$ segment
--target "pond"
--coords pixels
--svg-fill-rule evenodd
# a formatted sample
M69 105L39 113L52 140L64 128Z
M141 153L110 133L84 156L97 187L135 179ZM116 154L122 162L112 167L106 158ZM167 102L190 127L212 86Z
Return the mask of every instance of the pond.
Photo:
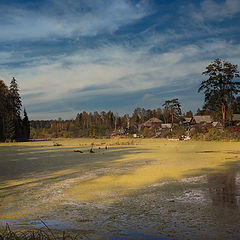
M6 222L13 228L20 229L44 227L41 220L51 229L64 230L74 233L79 232L86 239L228 239L240 239L240 160L239 143L189 142L169 142L162 140L140 140L134 145L110 145L107 150L98 148L96 141L95 154L90 154L88 150L91 144L79 147L79 144L67 144L66 139L62 147L54 147L49 143L43 146L33 145L26 145L0 146L0 175L0 225L4 226ZM82 154L73 151L77 149L83 150Z

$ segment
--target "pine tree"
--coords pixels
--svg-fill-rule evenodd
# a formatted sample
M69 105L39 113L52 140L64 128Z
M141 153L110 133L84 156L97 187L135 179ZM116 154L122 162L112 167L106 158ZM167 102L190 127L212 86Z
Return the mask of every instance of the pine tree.
M0 140L3 141L5 140L5 126L7 114L8 111L7 106L8 88L5 84L4 81L0 80Z
M18 84L14 76L10 83L8 98L8 111L11 116L11 121L15 122L14 123L15 129L14 137L15 135L15 140L20 140L22 137L22 128L21 111L22 103L21 98L19 92Z
M15 117L19 117L20 118L22 103L21 98L19 92L18 84L14 76L10 83L9 92L10 107L11 111Z
M27 141L30 137L30 124L26 110L24 108L24 117L22 121L22 140Z
M207 80L203 80L200 87L197 92L204 91L205 97L205 102L204 109L212 112L216 112L216 115L221 115L223 125L225 127L226 115L229 111L230 115L229 119L230 119L233 111L233 105L235 98L240 92L240 82L236 81L232 81L240 77L237 64L236 66L228 62L223 61L217 58L214 62L208 65L202 75L208 76Z
M4 133L6 141L14 141L16 138L15 124L14 121L12 114L7 114L5 126L4 131L5 129Z
M165 110L170 112L171 116L171 121L173 126L174 118L179 118L179 117L181 114L181 106L178 100L178 98L174 99L165 101L165 103L163 105Z

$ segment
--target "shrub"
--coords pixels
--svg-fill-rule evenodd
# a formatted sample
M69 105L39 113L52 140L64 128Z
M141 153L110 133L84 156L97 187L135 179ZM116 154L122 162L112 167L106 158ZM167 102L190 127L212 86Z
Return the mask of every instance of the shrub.
M155 132L154 129L148 128L144 128L143 132L142 133L143 136L146 137L151 137L155 136Z
M186 131L184 127L183 126L179 126L181 127L174 128L172 132L172 136L178 138L179 138L187 133L186 132Z
M212 129L208 129L210 130L205 134L206 140L214 140L219 141L223 139L223 136L222 135L217 128L210 128Z

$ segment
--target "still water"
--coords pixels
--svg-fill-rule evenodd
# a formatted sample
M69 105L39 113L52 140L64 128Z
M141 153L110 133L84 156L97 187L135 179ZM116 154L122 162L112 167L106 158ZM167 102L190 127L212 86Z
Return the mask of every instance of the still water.
M148 184L138 189L129 189L126 195L119 194L115 189L115 194L101 196L105 201L92 200L80 202L71 198L65 193L65 189L70 188L72 183L78 181L85 183L90 179L94 179L98 176L102 176L110 171L115 165L107 168L103 165L108 159L107 155L103 162L99 162L99 156L89 158L84 162L79 163L79 159L76 159L72 149L68 150L66 158L71 159L67 162L60 162L60 158L67 149L54 150L50 148L44 152L32 148L27 151L27 159L24 154L25 148L11 148L15 151L7 151L5 147L2 152L6 159L0 159L1 168L0 187L0 226L4 227L6 222L14 229L39 228L44 227L41 220L51 229L64 230L69 232L82 234L83 239L240 239L240 167L239 152L234 152L232 159L222 162L217 169L205 167L200 167L193 171L186 170L180 178L156 181L152 184ZM154 168L164 163L151 160L144 161L147 167L152 164ZM68 172L64 169L75 166L74 171ZM215 153L208 151L206 158ZM125 172L117 165L118 170L122 171L119 176ZM109 158L113 163L113 155L109 155ZM133 170L129 164L127 171ZM52 174L61 170L61 174ZM16 151L20 155L16 159ZM14 173L15 179L13 179L11 171ZM51 177L47 177L50 170ZM53 159L55 164L48 159ZM138 168L142 167L138 162ZM121 152L118 152L118 159ZM199 151L194 154L199 155Z
M85 231L88 237L86 239L165 239L240 239L240 180L239 163L234 162L234 167L230 166L226 171L202 176L185 178L180 181L171 181L148 187L139 192L125 198L109 207L97 206L89 206L63 205L66 211L72 212L74 220L66 222L52 219L43 219L46 225L52 229L78 232ZM31 226L37 228L44 227L39 219L16 219L7 221L10 226L15 227L22 228ZM79 223L76 225L76 214L81 215ZM4 226L6 221L1 221L0 225ZM85 211L89 211L88 215ZM59 216L59 213L54 216Z

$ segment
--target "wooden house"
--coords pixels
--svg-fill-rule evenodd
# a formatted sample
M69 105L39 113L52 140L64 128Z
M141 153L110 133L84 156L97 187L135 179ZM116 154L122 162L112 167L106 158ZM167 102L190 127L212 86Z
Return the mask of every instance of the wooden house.
M240 124L240 114L233 114L232 119L233 124L238 125Z
M172 129L172 124L170 123L166 123L161 125L162 130L168 130Z
M205 115L201 116L193 116L190 122L190 125L193 125L198 124L199 125L212 124L213 121L210 115Z
M183 125L185 126L189 126L192 118L189 118L185 117L182 122Z
M212 121L212 126L220 130L223 129L223 126L221 122L217 121L213 122Z
M146 128L144 127L150 128L157 127L161 127L162 123L163 123L160 119L156 118L153 118L149 119L149 120L142 124L141 123L141 128Z

